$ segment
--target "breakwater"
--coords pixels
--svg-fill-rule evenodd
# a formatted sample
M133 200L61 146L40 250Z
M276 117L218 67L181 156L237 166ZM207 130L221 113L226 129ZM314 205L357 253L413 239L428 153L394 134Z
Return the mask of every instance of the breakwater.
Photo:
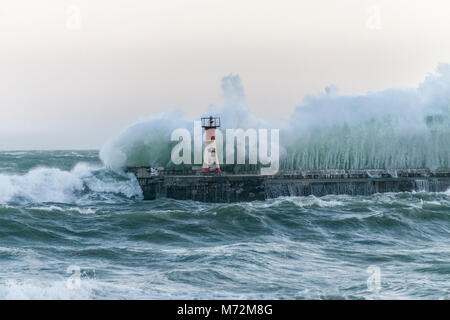
M424 169L372 170L329 170L307 171L284 171L274 175L266 176L255 173L243 173L201 174L195 171L173 172L160 171L156 172L147 167L128 167L126 171L134 173L142 189L145 200L151 200L162 197L184 200L190 200L206 202L235 202L261 200L283 196L322 196L330 194L369 195L377 193L422 191L433 192L444 192L450 187L450 169L428 170Z

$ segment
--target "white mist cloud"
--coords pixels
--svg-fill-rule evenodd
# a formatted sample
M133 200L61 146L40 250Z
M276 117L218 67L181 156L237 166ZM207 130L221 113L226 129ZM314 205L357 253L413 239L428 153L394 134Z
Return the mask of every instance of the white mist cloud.
M450 65L440 64L435 75L430 75L416 88L393 88L361 95L341 95L335 86L326 87L324 93L307 96L300 106L296 108L289 122L281 131L281 139L282 169L338 169L426 167L430 168L445 167L449 165L450 145ZM170 133L177 128L185 128L192 131L192 123L184 119L181 113L174 110L151 119L132 125L103 147L101 153L103 161L111 167L119 167L128 164L148 165L149 163L163 165L169 164L170 154ZM221 116L222 129L273 128L271 121L255 117L245 105L243 86L238 75L230 75L222 78L222 86L225 102L221 108L211 107L203 115Z

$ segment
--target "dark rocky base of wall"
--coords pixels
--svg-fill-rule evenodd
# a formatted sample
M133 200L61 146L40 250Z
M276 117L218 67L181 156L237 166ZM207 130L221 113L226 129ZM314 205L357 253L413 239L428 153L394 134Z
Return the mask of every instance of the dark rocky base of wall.
M148 167L129 167L127 171L134 173L143 191L145 200L152 200L160 197L164 197L182 200L190 200L206 202L235 202L261 200L283 196L306 196L310 195L321 196L332 194L367 195L376 193L420 191L439 192L446 191L450 186L450 169L443 169L432 171L425 169L379 170L333 170L298 172L282 172L273 176L264 176L256 174L222 174L218 175L184 174L168 174L163 172L152 176Z

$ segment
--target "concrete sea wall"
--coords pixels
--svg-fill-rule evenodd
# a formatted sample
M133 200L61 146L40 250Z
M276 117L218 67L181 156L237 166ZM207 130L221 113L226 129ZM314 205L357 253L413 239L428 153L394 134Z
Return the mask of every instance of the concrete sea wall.
M260 200L282 196L306 196L310 195L321 196L332 194L367 195L376 193L418 191L442 192L450 189L450 169L443 169L432 171L425 169L379 170L331 170L299 172L284 172L271 176L263 176L255 173L239 174L226 174L228 173L205 175L190 171L175 173L162 171L156 175L151 173L150 167L128 167L127 171L134 173L143 191L145 200L151 200L161 197L166 197L181 200L192 200L206 202L234 202Z

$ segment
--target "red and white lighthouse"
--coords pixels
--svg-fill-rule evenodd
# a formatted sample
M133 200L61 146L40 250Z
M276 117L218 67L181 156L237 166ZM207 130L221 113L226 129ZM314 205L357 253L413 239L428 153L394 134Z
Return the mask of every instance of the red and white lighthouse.
M202 126L205 130L205 146L203 154L203 164L201 172L203 173L216 172L220 172L220 167L218 159L217 151L216 138L216 128L220 127L220 118L211 116L206 118L201 118L201 122Z

